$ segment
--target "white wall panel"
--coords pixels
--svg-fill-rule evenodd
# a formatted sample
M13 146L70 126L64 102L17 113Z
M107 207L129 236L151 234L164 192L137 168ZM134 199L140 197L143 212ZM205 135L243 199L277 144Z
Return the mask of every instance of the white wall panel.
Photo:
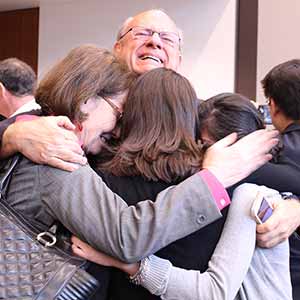
M120 25L126 18L143 10L154 8L162 8L176 21L179 27L183 30L185 39L183 51L183 63L180 71L190 79L197 91L200 98L206 98L220 92L233 91L234 85L234 73L236 18L236 0L145 0L141 1L125 0L63 0L59 1L40 1L40 33L39 56L39 75L43 74L55 61L62 57L72 48L83 43L95 43L104 47L111 48L117 31Z

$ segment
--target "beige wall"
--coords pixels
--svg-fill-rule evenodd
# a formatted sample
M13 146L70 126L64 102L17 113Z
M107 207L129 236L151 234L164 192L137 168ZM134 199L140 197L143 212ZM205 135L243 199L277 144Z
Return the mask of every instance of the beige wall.
M233 91L234 85L234 73L236 18L236 0L188 0L184 1L178 0L121 0L112 0L108 1L100 0L62 0L58 1L41 1L40 8L40 31L39 54L39 75L43 74L54 62L66 54L71 48L83 43L94 43L110 49L113 44L116 31L125 18L143 10L154 8L162 8L173 17L184 32L185 41L183 52L183 61L181 73L187 76L192 82L197 91L200 98L206 98L220 92Z
M261 103L265 101L265 99L261 87L260 81L272 67L280 63L293 58L300 58L300 40L299 36L300 20L300 0L259 0L258 19L258 44L257 67L257 100Z

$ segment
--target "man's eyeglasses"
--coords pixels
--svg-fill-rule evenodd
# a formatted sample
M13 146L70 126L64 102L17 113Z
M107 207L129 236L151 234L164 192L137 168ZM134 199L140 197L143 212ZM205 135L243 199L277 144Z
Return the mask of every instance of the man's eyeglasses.
M159 36L162 42L171 46L180 45L181 40L178 34L174 32L158 32L151 29L137 26L138 27L132 27L119 37L119 41L120 40L130 32L134 38L141 40L146 40L150 37L156 32Z
M123 113L120 108L116 105L109 99L107 97L101 96L101 98L111 106L116 116L117 120L119 120L123 117Z

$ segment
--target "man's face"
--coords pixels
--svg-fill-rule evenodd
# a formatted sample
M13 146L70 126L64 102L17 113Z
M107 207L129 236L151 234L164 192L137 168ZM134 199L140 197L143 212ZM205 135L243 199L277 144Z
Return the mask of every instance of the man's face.
M140 38L136 37L135 38L131 30L119 40L116 43L114 47L114 52L118 57L126 62L130 69L139 74L140 74L158 67L164 67L172 69L176 71L179 66L181 61L180 46L179 42L173 45L166 42L156 33L151 36ZM178 35L178 30L172 20L164 13L156 11L149 11L138 15L131 20L127 26L123 34L130 29L136 27L143 27L158 32L172 32Z

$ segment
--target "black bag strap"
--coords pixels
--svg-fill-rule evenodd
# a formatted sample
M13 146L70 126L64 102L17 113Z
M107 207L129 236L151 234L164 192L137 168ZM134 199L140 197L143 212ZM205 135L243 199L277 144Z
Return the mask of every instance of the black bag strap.
M5 193L8 187L13 171L20 159L20 154L17 154L13 156L4 167L6 167L9 163L9 165L8 169L4 172L0 181L0 192L1 200L5 195Z
M41 264L38 268L42 277L40 286L35 289L33 294L28 296L31 299L54 299L58 300L69 299L88 300L95 292L99 286L99 282L91 275L81 268L85 267L86 261L78 257L73 256L70 252L56 244L56 238L55 234L56 228L53 227L54 234L51 227L48 231L41 232L35 227L34 220L28 221L21 213L17 211L7 203L6 198L7 193L12 176L16 166L24 158L20 153L8 160L4 161L0 169L0 212L1 220L7 221L2 224L9 224L9 226L0 228L11 232L13 246L20 233L22 237L22 243L29 242L31 246L25 247L26 261L22 262L16 259L18 265L26 264L26 270L30 265L30 274L37 274L33 272L37 262L31 261L31 253L41 253ZM2 255L4 258L1 264L6 265L15 265L15 255L19 254L18 249L14 249L9 253L13 258L13 264L11 264L11 260ZM10 286L2 286L14 291L18 291L21 286L19 282ZM18 267L15 272L17 276L22 276L22 270ZM45 264L49 259L53 259L54 264ZM0 249L0 254L5 253L6 249ZM17 295L15 299L21 299L21 295ZM4 267L5 271L5 275L7 274L6 267Z
M5 168L4 174L1 176L0 185L0 200L2 200L6 198L6 193L8 189L9 184L12 177L13 172L16 166L21 159L21 155L19 154L15 154L11 159L6 162L8 163L4 163L3 168ZM51 227L46 229L37 234L36 239L42 244L47 247L51 247L56 244L57 241L56 232L59 222L54 222L51 226ZM26 217L22 216L23 220ZM33 223L33 221L30 222ZM8 205L7 203L6 206Z
M5 163L2 166L3 169L6 169L1 176L0 181L0 201L6 198L6 195L12 176L14 170L19 161L21 161L22 157L20 153L19 153L15 155ZM57 227L61 224L57 221L50 226L42 230L40 229L40 233L36 236L37 240L41 242L44 246L53 246L56 242L57 241L56 234ZM31 220L30 223L34 224L34 220ZM26 217L22 215L22 219L26 219ZM40 228L40 223L39 226L35 225L36 228ZM9 206L7 203L4 205ZM12 210L11 206L9 210ZM17 214L20 215L19 211Z

